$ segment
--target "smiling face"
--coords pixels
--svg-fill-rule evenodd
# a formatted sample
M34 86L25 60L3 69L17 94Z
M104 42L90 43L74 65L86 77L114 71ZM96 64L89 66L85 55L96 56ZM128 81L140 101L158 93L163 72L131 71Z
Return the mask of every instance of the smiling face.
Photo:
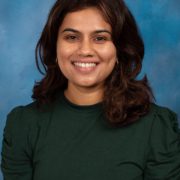
M106 79L110 74L115 66L116 60L116 49L112 41L112 37L111 35L112 31L111 27L104 19L101 13L98 9L92 7L67 14L65 17L59 30L57 42L57 53L58 63L61 70L64 75L68 80L68 88L73 87L81 87L87 88L98 87L103 88L104 83Z

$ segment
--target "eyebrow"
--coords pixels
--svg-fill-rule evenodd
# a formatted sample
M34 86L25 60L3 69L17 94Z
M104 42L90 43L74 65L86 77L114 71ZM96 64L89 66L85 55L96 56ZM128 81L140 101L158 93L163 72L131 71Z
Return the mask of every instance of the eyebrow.
M109 31L105 29L99 29L101 30L97 30L92 33L107 33L111 35L112 33ZM63 30L62 33L65 32L69 31L72 32L77 33L81 33L81 32L72 28L67 28Z

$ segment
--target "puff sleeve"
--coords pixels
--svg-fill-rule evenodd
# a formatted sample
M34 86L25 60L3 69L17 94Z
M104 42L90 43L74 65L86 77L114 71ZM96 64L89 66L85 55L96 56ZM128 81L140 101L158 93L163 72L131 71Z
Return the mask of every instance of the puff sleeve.
M145 172L144 177L145 180L180 180L180 131L178 127L178 123L176 114L170 110L166 108L163 108L157 107L152 126L151 131L151 133L149 141L150 149L149 147L148 153Z
M31 180L32 178L32 174L33 170L32 165L32 153L29 146L28 140L28 136L29 126L27 122L22 119L23 109L22 105L21 107L17 107L10 112L7 117L6 125L4 129L3 139L2 146L2 153L1 151L2 157L1 167L3 174L4 180Z

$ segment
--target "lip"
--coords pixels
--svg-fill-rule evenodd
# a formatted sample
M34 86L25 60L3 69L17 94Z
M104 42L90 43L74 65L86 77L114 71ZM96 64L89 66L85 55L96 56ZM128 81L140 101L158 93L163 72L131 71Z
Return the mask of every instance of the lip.
M99 65L99 60L98 62L96 61L90 60L92 61L87 60L89 61L85 60L87 61L82 60L84 61L80 60L82 61L76 60L71 62L76 71L80 73L86 74L94 72L98 67ZM95 63L96 65L97 66L85 67L77 66L73 63Z
M79 59L77 60L72 60L71 63L76 63L74 62L83 63L94 63L99 64L100 62L101 61L90 59Z

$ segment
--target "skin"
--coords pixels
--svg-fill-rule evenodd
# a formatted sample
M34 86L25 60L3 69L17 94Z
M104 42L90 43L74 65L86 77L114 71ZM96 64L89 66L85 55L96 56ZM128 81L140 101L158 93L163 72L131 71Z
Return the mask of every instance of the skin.
M113 69L115 65L116 61L116 49L112 41L111 35L112 31L111 26L106 22L101 13L98 9L92 7L67 14L64 19L59 29L57 43L57 57L59 66L62 72L68 80L68 87L65 91L65 96L72 102L79 105L90 105L95 104L102 101L104 89L104 85L105 79L109 76ZM88 67L76 66L75 63L93 63L96 67Z

